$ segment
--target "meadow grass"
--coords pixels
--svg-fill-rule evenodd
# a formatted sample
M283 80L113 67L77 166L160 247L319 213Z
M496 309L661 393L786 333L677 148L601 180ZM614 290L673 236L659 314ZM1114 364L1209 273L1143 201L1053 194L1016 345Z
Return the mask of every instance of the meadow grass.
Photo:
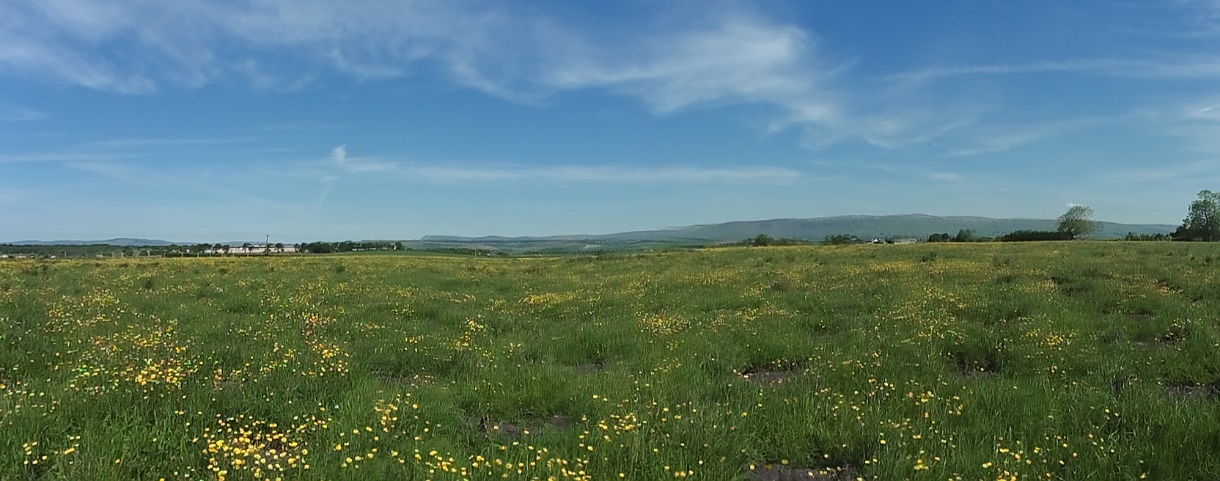
M345 256L196 259L8 261L0 263L0 480L491 479L833 479L834 474L873 479L1220 479L1220 278L1220 245L1164 243L1072 242L1068 243L752 248L540 258Z

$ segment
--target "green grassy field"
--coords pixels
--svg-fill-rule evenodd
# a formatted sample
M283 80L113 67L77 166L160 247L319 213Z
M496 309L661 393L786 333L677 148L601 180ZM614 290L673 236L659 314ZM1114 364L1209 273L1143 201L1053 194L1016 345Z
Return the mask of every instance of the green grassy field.
M389 479L785 480L795 479L1220 479L1220 244L1068 243L759 248L581 257L503 259L389 256L0 262L0 480Z

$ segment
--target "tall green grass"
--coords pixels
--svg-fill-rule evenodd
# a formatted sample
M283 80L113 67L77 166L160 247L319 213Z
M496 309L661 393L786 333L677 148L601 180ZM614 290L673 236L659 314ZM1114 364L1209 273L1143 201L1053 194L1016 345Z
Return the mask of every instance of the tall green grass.
M740 480L763 475L766 465L797 469L840 468L866 479L1207 479L1220 477L1220 278L1220 247L1200 244L1071 242L1067 243L755 248L523 259L375 256L84 261L11 261L0 263L0 479L663 479Z

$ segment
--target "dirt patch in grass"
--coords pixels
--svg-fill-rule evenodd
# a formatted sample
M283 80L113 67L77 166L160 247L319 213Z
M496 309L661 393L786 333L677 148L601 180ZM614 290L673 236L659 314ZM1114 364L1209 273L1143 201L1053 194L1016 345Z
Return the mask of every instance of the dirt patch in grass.
M796 363L784 362L776 362L763 365L749 366L739 371L738 374L746 380L759 385L772 385L781 384L792 381L804 374L802 367Z
M771 281L769 285L770 290L780 292L787 292L797 288L796 284L793 280L786 278L776 278Z
M584 374L593 374L605 371L607 366L602 362L595 362L583 363L572 366L572 367L577 373Z
M1052 276L1048 278L1062 294L1072 297L1088 294L1092 290L1090 286L1074 279L1057 276Z
M213 390L233 390L242 388L245 384L244 381L237 379L224 379L222 380L213 380L212 384Z
M800 376L801 372L794 370L770 371L763 370L761 371L748 371L741 374L743 378L753 383L763 385L771 385L780 384L791 381Z
M1113 344L1119 341L1124 339L1123 334L1120 330L1111 329L1099 334L1097 338L1100 343L1107 344Z
M1168 279L1163 278L1155 280L1155 284L1158 289L1163 292L1173 294L1179 294L1184 290L1174 282Z
M1172 383L1166 386L1165 391L1167 396L1174 399L1183 400L1194 400L1215 401L1220 400L1220 390L1217 386L1220 382L1209 385L1203 385L1188 381L1186 382Z
M415 374L402 374L378 372L374 372L374 376L380 384L384 385L402 387L416 387L431 384L435 378L429 375Z
M1132 344L1140 348L1147 349L1152 349L1165 348L1172 347L1172 343L1166 343L1159 340L1144 340L1140 341L1134 341Z
M987 350L981 351L960 349L951 351L947 355L954 365L960 375L970 377L991 375L1000 373L1003 369L1002 355L999 351Z
M1011 273L1007 273L1001 275L994 278L993 282L997 284L1009 284L1013 283L1019 279L1018 275Z
M1152 309L1144 307L1139 307L1126 311L1125 313L1128 318L1135 320L1148 320L1153 318L1157 314Z
M1121 316L1136 321L1143 321L1151 319L1157 315L1151 308L1145 307L1136 307L1131 309L1111 308L1102 309L1101 314L1108 316Z
M564 415L555 415L548 418L527 419L521 422L510 422L496 420L485 417L479 419L477 427L480 432L488 436L492 436L511 441L517 441L526 436L532 435L545 431L562 431L570 429L573 425L574 421L572 417Z
M858 470L850 466L826 467L804 467L774 464L754 465L747 470L748 478L752 481L855 481L859 476Z
M976 367L978 368L959 365L958 368L959 375L965 378L984 378L990 376L998 375L998 370L993 370L994 368L988 366Z
M1147 337L1134 343L1136 345L1145 348L1161 348L1173 346L1181 341L1185 340L1188 335L1189 331L1186 325L1175 323L1167 328L1164 332Z
M1157 341L1167 345L1174 344L1185 339L1189 333L1188 327L1184 324L1174 323L1163 333L1157 338Z

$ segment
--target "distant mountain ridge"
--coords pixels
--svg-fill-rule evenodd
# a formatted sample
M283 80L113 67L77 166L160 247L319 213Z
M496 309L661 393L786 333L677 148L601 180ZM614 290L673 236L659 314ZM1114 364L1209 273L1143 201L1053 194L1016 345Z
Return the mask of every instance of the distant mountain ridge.
M453 247L518 251L532 250L559 251L587 250L610 247L625 248L648 248L667 245L700 245L735 242L763 234L776 238L789 238L818 241L832 235L849 235L863 239L910 238L926 239L930 234L947 233L952 236L962 229L972 230L977 237L993 237L1021 230L1055 230L1057 222L1051 219L995 218L967 216L936 216L920 214L878 216L856 215L798 219L793 218L730 222L595 235L526 236L522 237L490 236L472 237L437 235L429 235L413 241L404 241L410 248ZM106 240L84 241L75 240L0 242L0 244L35 246L56 245L109 245L125 247L148 246L168 246L174 244L168 241L136 238L115 238ZM1093 236L1104 239L1121 238L1128 233L1153 234L1173 232L1178 226L1166 224L1128 224L1101 222L1101 230ZM242 245L231 241L225 245Z
M167 241L146 239L130 238L112 238L114 239L87 241L73 240L39 241L31 240L4 243L11 245L26 245L30 246L47 245L109 245L126 247L131 246L168 246L174 244Z
M741 221L599 235L567 235L540 237L508 237L496 236L474 237L446 236L425 236L418 242L450 242L490 244L503 243L575 241L603 242L624 241L679 241L733 242L763 234L777 238L790 238L819 241L830 235L853 235L863 239L904 237L925 238L934 233L956 234L959 230L966 229L981 237L992 237L1020 230L1056 230L1057 221L1048 219L1006 219L966 216L936 216L919 214L878 216L856 215L798 219L776 219L753 221ZM1178 226L1165 224L1128 224L1101 222L1101 230L1093 235L1098 238L1120 238L1131 232L1138 234L1172 233Z

